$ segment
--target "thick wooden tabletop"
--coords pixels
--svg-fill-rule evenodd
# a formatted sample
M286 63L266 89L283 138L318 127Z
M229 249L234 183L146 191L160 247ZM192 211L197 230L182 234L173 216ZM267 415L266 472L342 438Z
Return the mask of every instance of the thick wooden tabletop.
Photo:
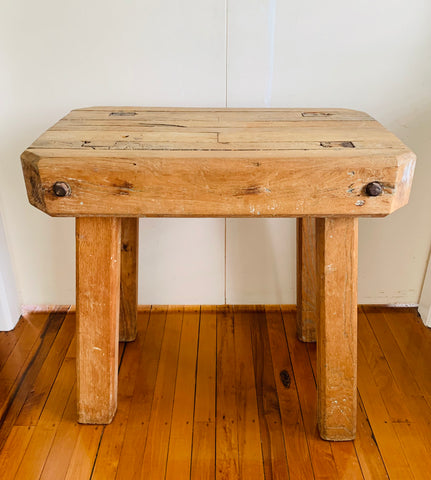
M94 107L73 110L36 140L21 156L29 200L33 205L52 216L125 216L224 217L385 216L406 204L409 196L416 157L400 140L367 114L359 111L340 109L212 109L121 107ZM367 185L373 182L380 184L381 194L370 197Z

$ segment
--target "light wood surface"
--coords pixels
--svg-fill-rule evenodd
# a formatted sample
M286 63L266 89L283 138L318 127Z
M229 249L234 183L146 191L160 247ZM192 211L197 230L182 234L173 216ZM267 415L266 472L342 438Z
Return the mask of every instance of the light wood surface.
M341 109L163 109L120 107L95 107L88 109L74 110L37 139L21 156L29 201L38 208L53 216L175 216L184 217L265 216L299 217L304 216L384 216L407 203L416 157L401 141L365 113ZM383 194L375 197L367 196L365 186L374 180L383 184ZM62 197L54 195L55 182L64 182L70 187L70 194Z
M312 342L316 341L316 329L318 313L318 298L317 271L316 248L316 218L298 218L296 227L297 235L297 282L296 286L297 290L297 335L300 340L306 342Z
M195 217L297 217L298 336L304 341L314 341L316 334L316 320L318 310L318 423L323 439L344 440L354 438L356 417L356 335L357 217L362 216L385 216L408 202L416 157L401 141L365 113L341 109L222 109L103 107L73 110L38 139L21 156L29 202L52 216L77 216L77 315L78 319L77 392L79 421L83 423L109 423L116 410L118 339L131 342L136 336L138 230L138 216ZM251 330L255 375L266 383L256 384L258 410L267 412L259 421L265 476L283 477L285 456L280 449L283 428L268 430L267 420L281 426L281 414L274 406L275 401L262 396L264 390L275 391L277 382L262 370L273 369L269 349L269 338L258 322ZM233 478L245 475L238 453L253 456L252 445L246 445L235 419L254 398L236 396L219 377L217 387L221 393L216 412L224 420L216 425L216 435L225 445L217 455L215 476L219 477L219 466ZM217 311L217 320L223 328L217 331L217 371L223 371L227 382L236 377L240 384L250 381L240 371L235 371L235 345L244 349L241 337L234 337L233 310L226 308ZM144 452L142 461L124 466L135 475L154 468L163 452L168 431L163 428ZM171 408L173 391L167 378L156 384L153 415L145 429L150 437L159 419ZM182 325L182 314L180 309L167 312L177 319L177 328L162 339L161 356L178 353ZM172 453L167 476L177 473L176 454ZM345 452L340 451L334 462L341 462ZM83 441L94 442L91 436ZM160 476L167 472L160 467Z
M120 313L119 336L120 341L133 341L136 337L136 327L138 296L138 269L139 247L139 220L136 218L121 218L121 270L120 293Z
M146 470L144 478L158 479L160 470L172 471L170 465L178 465L178 479L192 464L191 473L184 475L193 479L215 479L216 451L224 448L226 438L215 436L215 424L224 425L223 418L214 415L217 404L225 405L225 397L219 398L218 382L225 392L231 390L238 438L235 448L240 471L249 473L248 478L274 478L329 479L359 478L367 480L386 479L427 479L430 470L431 406L427 401L431 396L431 380L428 367L431 356L431 330L424 328L415 309L359 307L358 427L356 440L346 442L326 442L321 440L315 424L317 356L316 344L300 342L296 337L296 311L290 306L232 307L227 316L216 316L215 307L184 307L179 349L168 356L169 346L178 335L179 318L175 310L159 307L140 309L136 342L120 345L118 413L113 422L105 427L76 423L75 339L69 336L76 317L65 309L42 314L29 314L19 322L16 341L12 349L8 348L11 333L0 332L0 357L14 355L19 385L16 395L8 399L0 425L0 477L7 479L39 478L60 480L66 478L117 480L139 478L146 450L157 437L158 428L168 430L168 439L159 460ZM216 347L217 335L233 341L233 375L227 378L216 367L218 361ZM38 339L38 347L28 355L29 338ZM160 415L161 401L171 405L171 413ZM288 387L280 380L283 369L289 374L291 381ZM228 478L228 470L220 463L218 477ZM3 366L0 370L0 382L12 372ZM281 423L274 423L276 410L280 411ZM165 376L168 371L173 372L170 386ZM251 330L257 323L258 330L252 338ZM165 401L158 396L172 391ZM42 408L35 399L45 397ZM286 457L278 462L280 453Z
M110 422L115 414L117 403L117 382L119 327L121 245L121 218L94 218L84 217L76 220L77 287L77 383L78 421L84 423L102 424Z
M317 248L317 265L319 314L317 340L318 425L322 439L343 440L354 439L356 432L357 390L357 258L358 224L357 218L334 218L332 219L317 219L316 226Z

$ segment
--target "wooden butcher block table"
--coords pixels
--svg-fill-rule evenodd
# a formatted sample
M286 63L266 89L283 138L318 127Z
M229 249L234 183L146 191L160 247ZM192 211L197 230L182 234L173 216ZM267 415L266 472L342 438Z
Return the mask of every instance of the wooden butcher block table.
M416 156L399 140L366 113L342 109L223 109L93 107L73 110L35 141L21 156L29 202L51 216L76 216L77 286L77 356L78 422L108 424L115 414L117 403L118 341L132 341L136 336L138 217L297 217L298 336L304 341L317 339L318 423L322 439L347 440L355 437L357 400L357 263L358 217L384 217L408 203Z

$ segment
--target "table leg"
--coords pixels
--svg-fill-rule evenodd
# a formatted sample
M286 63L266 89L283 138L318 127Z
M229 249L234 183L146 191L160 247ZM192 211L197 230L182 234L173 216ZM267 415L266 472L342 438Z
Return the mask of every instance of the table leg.
M319 316L317 336L317 373L318 395L318 424L321 437L327 440L350 440L355 437L356 429L357 395L357 252L358 222L357 218L349 217L345 218L318 218L316 224L317 248L317 265L319 292Z
M304 342L312 342L316 341L316 329L318 308L317 307L317 283L316 260L316 218L297 218L297 335L300 340Z
M121 228L121 219L113 217L85 217L76 219L77 288L77 383L78 423L105 424L111 421L115 413L117 405L119 314L120 296Z
M120 299L120 313L119 340L127 342L135 340L137 331L137 316L138 294L138 250L139 228L139 218L121 218L121 276Z

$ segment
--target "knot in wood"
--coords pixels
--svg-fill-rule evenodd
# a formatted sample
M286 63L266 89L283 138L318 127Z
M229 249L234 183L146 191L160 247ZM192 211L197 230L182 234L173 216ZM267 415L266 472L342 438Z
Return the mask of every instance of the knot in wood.
M289 374L285 369L280 372L280 378L282 383L285 388L289 388L291 384L291 379Z
M56 182L53 186L53 191L55 195L55 196L60 197L70 196L71 194L71 189L69 185L65 182Z
M379 182L375 181L376 182L371 182L368 184L367 184L365 189L368 196L378 196L382 194L383 193L383 189L381 184Z

